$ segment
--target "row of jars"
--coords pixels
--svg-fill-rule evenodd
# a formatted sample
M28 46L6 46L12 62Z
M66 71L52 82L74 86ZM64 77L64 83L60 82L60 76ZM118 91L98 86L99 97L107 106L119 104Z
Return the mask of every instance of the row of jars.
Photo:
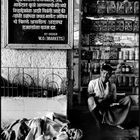
M109 31L116 32L132 32L130 31L134 32L138 32L139 30L139 21L137 20L133 20L135 21L131 20L117 19L115 20L97 20L91 21L91 26L90 31L96 31L105 32Z
M131 87L135 86L135 87L139 86L139 77L137 76L128 76L121 75L117 76L117 85L120 86L127 86Z
M84 60L89 60L104 59L108 59L117 60L115 59L124 60L138 60L139 58L139 50L137 49L133 50L119 50L121 51L113 50L100 50L86 51L82 51L81 55L81 59Z
M85 61L81 63L81 72L85 73L89 73L91 72L93 74L99 74L100 72L100 70L101 66L99 62L90 62L90 63L87 61ZM116 68L115 72L117 73L128 74L137 73L138 67L139 67L138 63L135 63L135 65L133 65L126 63L121 63L117 65Z
M91 13L93 14L97 13L98 14L138 14L139 12L139 1L130 1L126 0L122 1L118 0L119 1L113 0L97 0L97 2L95 1L83 1L83 7L84 13L91 14Z
M139 13L139 1L133 1L135 2L126 0L122 1L118 1L110 0L112 1L107 0L109 1L102 0L98 0L97 3L97 12L98 14L102 14L106 13L111 14L117 13L118 14L133 14L133 13L135 14Z
M122 60L138 60L139 58L139 50L137 49L135 50L127 50L119 51L119 59Z

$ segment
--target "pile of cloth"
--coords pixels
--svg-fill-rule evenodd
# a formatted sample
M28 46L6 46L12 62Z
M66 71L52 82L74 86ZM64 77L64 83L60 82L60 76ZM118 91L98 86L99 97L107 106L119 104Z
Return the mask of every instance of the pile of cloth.
M66 118L65 116L56 113L52 113L54 114L50 117L47 116L39 117L31 119L23 118L24 119L19 119L15 121L6 127L5 128L1 128L1 140L79 140L82 138L83 134L82 130L81 129L73 128L70 127L70 123Z

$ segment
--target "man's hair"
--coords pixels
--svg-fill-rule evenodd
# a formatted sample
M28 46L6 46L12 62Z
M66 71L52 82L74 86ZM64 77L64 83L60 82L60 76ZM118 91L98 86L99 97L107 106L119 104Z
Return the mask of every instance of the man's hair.
M111 72L114 70L110 64L106 64L106 63L102 65L101 70L105 70Z

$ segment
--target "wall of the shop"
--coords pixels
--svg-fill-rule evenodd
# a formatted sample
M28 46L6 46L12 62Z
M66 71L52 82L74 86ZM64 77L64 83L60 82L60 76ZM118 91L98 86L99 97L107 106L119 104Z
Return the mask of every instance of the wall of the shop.
M8 80L12 80L17 73L18 75L18 67L27 68L29 69L25 72L28 74L33 78L37 76L32 72L32 68L36 68L38 69L44 67L42 68L47 68L47 72L45 76L43 72L38 74L40 75L39 76L43 78L39 80L42 81L44 77L48 74L52 73L52 69L53 67L54 69L54 73L58 74L63 80L63 78L67 78L67 50L28 50L20 50L10 49L5 45L5 41L3 41L7 38L4 31L5 24L4 17L6 17L6 14L3 5L3 0L1 4L2 8L2 11L1 16L2 14L1 20L2 18L1 31L1 76ZM65 114L67 110L67 97L63 102L63 104L58 100L43 98L21 98L21 97L17 99L13 98L9 97L11 98L2 98L2 105L1 112L3 121L4 120L8 120L21 117L34 117L37 115L45 115L45 112L49 111L53 111ZM4 68L6 67L13 67L12 72L10 75L10 79L8 79L8 71ZM59 81L54 81L57 82L61 82Z
M5 44L7 37L5 33L4 28L7 28L5 22L5 17L7 17L6 14L7 14L3 3L5 1L2 1L1 4L1 10L2 8L1 17L2 21L1 28L1 67L24 67L33 68L31 67L39 68L41 67L50 68L66 68L66 64L67 52L66 50L19 50L9 49ZM64 71L61 70L61 77L66 77L66 69L64 69ZM1 74L5 77L3 78L6 78L6 75L4 71L3 70ZM59 69L58 70L58 72L55 73L59 73L59 70Z
M62 51L48 50L14 50L2 48L1 51L1 66L4 67L37 67L56 68L65 68L66 66L66 51Z
M44 68L66 68L66 59L67 55L66 51L45 50L14 50L2 48L1 51L1 67L10 67L17 68L19 67L28 68L28 71L25 71L33 78L37 76L33 73L32 74L32 69L29 68L39 68L43 67ZM65 78L66 76L66 69L55 69L55 73L59 74L61 78ZM7 77L8 72L6 69L2 69L1 74L6 80L8 76ZM18 73L18 70L16 69L12 69L12 74L11 72L10 79L12 80L14 76ZM48 70L49 71L45 74L51 74L51 70L52 69ZM40 77L44 77L47 75L42 76L40 72ZM57 80L56 82L58 82Z

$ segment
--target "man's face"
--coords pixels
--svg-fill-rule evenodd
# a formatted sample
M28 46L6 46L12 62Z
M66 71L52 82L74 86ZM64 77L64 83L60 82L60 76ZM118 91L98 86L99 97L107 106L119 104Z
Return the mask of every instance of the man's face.
M101 79L103 82L107 82L111 76L111 72L106 70L101 70Z

